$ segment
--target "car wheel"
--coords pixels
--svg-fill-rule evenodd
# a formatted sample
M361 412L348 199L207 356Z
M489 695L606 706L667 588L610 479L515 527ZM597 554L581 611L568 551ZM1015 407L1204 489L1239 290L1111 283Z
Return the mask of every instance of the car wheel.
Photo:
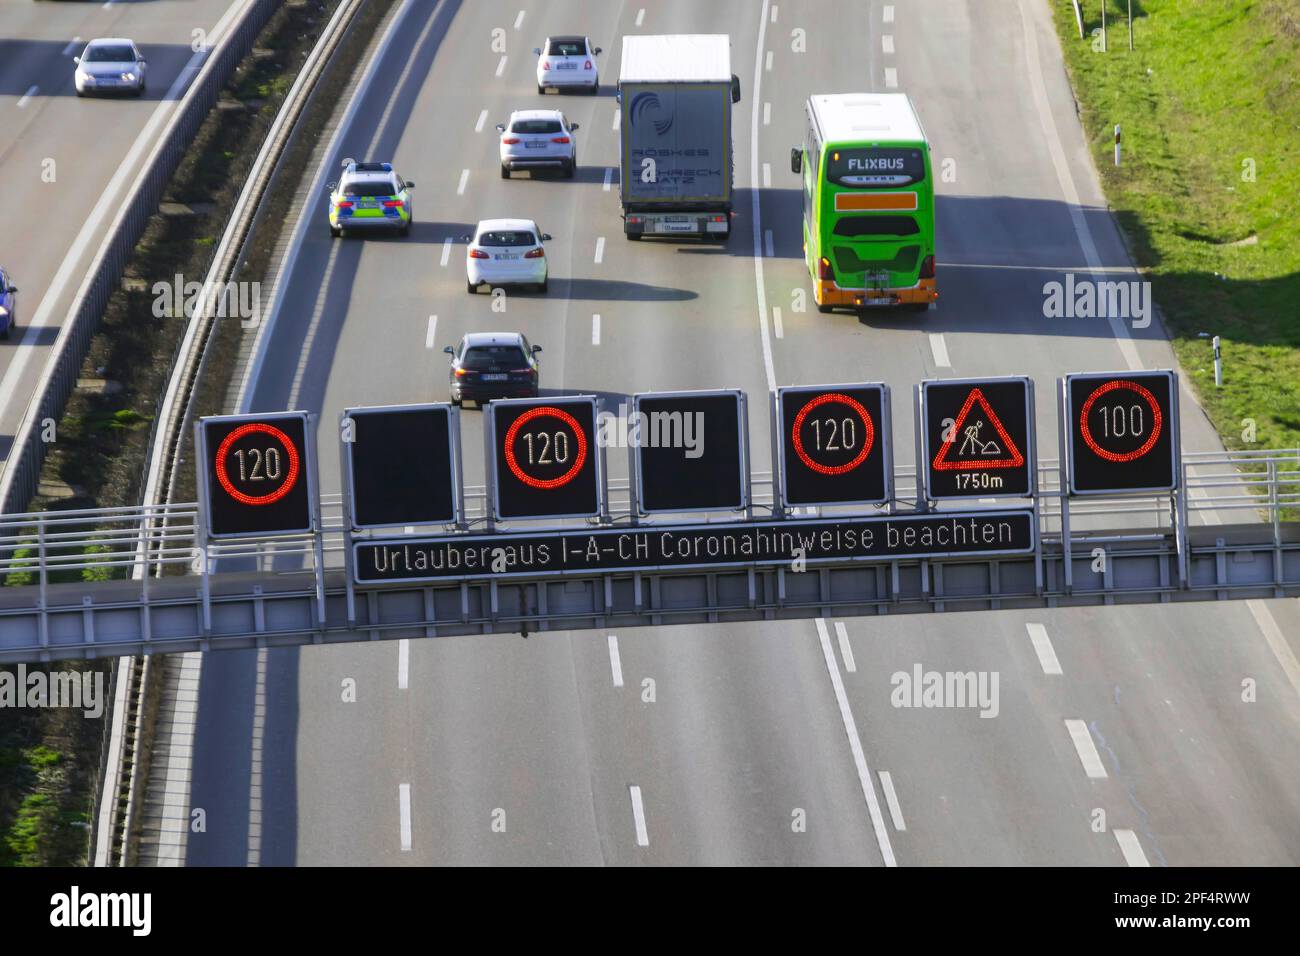
M410 235L412 223L409 221L399 228L399 235L406 237Z
M592 85L588 92L589 94L594 96L599 94L599 83L598 81Z
M466 286L468 294L477 294L478 290L478 286L474 283L468 280L467 281Z
M341 227L336 227L332 225L330 227L330 233L332 238L340 238L342 235L342 231Z
M544 294L548 292L549 284L548 278L542 281L538 286L538 292Z
M463 402L459 396L453 394L450 399L452 405L456 406L460 406Z
M510 179L510 170L505 164L501 164L500 173L502 179Z
M563 169L563 174L565 178L572 179L575 177L576 167L576 157L567 162Z
M539 84L537 86L537 91L539 95L545 95L547 89L543 85Z

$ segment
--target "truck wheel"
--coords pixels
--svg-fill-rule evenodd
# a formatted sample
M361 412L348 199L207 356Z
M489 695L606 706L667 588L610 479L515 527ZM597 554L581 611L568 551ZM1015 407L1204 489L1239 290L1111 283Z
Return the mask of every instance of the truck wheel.
M626 238L629 240L639 241L643 238L643 234L639 233L625 233Z

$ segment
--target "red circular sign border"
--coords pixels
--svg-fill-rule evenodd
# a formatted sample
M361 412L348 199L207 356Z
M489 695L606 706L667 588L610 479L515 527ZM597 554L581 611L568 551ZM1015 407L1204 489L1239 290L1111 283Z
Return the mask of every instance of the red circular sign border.
M226 436L218 447L215 457L215 470L219 483L228 495L243 505L262 506L272 504L284 498L296 483L300 469L300 457L295 445L285 432L265 422L248 422L234 429ZM279 488L263 496L250 496L236 489L227 472L225 461L226 454L233 443L250 433L261 433L269 435L281 443L289 457L289 473Z
M1081 435L1087 447L1101 459L1114 463L1126 463L1145 456L1154 446L1158 440L1163 428L1163 415L1158 402L1150 391L1139 383L1129 380L1111 380L1094 390L1085 401L1081 409L1079 421ZM1102 447L1094 438L1087 421L1087 416L1096 400L1103 395L1120 388L1135 392L1147 402L1153 413L1154 419L1154 427L1150 436L1143 445L1131 452L1121 453L1112 452Z
M515 419L507 431L504 441L504 448L507 466L515 477L529 487L540 490L549 490L563 486L574 479L585 463L588 443L585 435L577 420L570 414L559 408L552 406L534 406ZM578 454L574 465L565 473L552 479L538 479L526 474L517 462L513 449L513 442L521 426L532 419L544 416L554 417L568 425L578 440Z
M874 446L875 426L869 413L861 403L846 394L835 392L828 392L819 395L804 405L797 414L792 426L791 434L794 450L804 465L814 472L826 476L837 476L854 470L865 461ZM836 466L827 466L814 461L804 448L800 434L802 424L808 413L818 406L833 402L847 405L859 415L865 426L867 435L862 449L852 461Z

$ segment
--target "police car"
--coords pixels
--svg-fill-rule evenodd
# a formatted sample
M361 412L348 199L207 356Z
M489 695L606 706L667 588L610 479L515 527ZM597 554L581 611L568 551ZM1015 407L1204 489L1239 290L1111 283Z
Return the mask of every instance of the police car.
M346 231L391 230L407 236L413 221L413 210L410 191L416 185L395 173L391 163L358 162L353 159L344 159L343 164L344 171L338 183L330 183L329 222L331 236L338 238Z

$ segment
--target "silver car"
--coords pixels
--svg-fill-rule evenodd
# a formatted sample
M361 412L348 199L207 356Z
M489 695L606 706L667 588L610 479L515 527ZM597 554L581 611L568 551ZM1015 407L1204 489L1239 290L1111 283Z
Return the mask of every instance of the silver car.
M75 89L78 96L99 93L119 92L140 96L145 92L147 63L143 55L132 40L124 38L103 38L93 40L87 45L81 55L74 58L76 69L74 76Z
M512 113L508 124L497 124L496 128L501 133L499 152L502 178L509 178L511 171L518 169L543 168L557 169L567 178L573 178L576 166L576 143L573 134L580 126L576 123L570 123L559 110L523 110Z

